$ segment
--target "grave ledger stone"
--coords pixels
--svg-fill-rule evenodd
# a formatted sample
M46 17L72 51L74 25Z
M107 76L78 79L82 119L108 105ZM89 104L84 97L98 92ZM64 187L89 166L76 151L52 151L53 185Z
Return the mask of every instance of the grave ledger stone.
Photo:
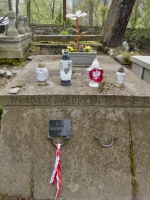
M149 199L150 183L150 126L149 122L150 116L150 89L148 84L134 75L131 71L126 70L126 80L124 88L117 88L113 85L115 74L119 67L117 63L110 58L98 57L99 62L104 70L104 76L105 84L103 88L92 88L88 86L89 82L85 68L74 68L71 86L64 87L60 85L59 64L59 56L45 56L43 59L47 68L52 72L47 86L38 86L34 76L34 73L40 59L36 62L30 62L24 69L0 94L0 102L3 106L4 112L3 112L1 132L0 137L0 193L15 195L20 194L26 197L31 196L37 199L54 199L56 192L56 187L49 184L49 180L52 173L55 159L55 148L47 138L49 131L49 120L71 120L71 131L70 138L61 149L61 167L62 185L59 199L72 200L95 200L99 199L104 200L126 200L133 199L134 194L141 200ZM109 144L114 136L118 138L110 148L103 148L94 138L95 136L100 138L102 144ZM13 86L23 85L17 95L9 94L9 91ZM130 159L131 147L134 149L134 159ZM138 189L132 184L135 178L138 184ZM55 137L54 142L61 142L61 137ZM131 166L133 170L135 174L132 173Z

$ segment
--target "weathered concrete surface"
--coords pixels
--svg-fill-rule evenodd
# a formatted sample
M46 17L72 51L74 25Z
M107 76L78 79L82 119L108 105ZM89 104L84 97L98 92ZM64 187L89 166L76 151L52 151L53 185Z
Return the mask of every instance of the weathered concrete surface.
M142 79L146 81L146 82L150 84L150 56L131 56L131 58L130 58L132 62L132 72Z
M28 47L31 42L31 33L27 33L23 35L19 35L14 37L12 35L12 37L2 34L0 36L0 58L22 58L27 50Z
M72 200L95 200L99 199L104 200L126 200L133 199L131 179L133 178L130 170L131 164L129 155L130 153L130 146L131 134L129 130L129 121L131 121L134 152L136 179L139 185L136 195L138 200L148 200L150 187L149 159L150 151L150 126L149 122L150 116L150 88L148 84L134 75L131 71L126 70L125 88L121 89L114 87L115 78L115 74L118 69L119 64L109 57L98 56L99 61L101 66L104 70L104 81L106 82L104 88L91 88L88 86L89 80L86 74L85 68L73 68L72 85L68 87L60 86L59 65L60 56L38 56L35 61L29 63L24 69L20 75L15 77L11 84L7 85L0 95L0 102L4 108L4 112L2 120L2 128L0 136L0 158L2 161L0 165L0 192L13 195L20 194L28 196L33 193L34 198L41 199L47 198L54 199L56 192L56 186L49 185L49 180L53 170L56 150L54 146L47 140L49 120L60 119L70 119L72 124L71 139L61 149L62 188L59 199ZM45 61L46 67L50 69L51 75L47 86L42 87L38 86L34 76L34 72L41 58ZM119 137L111 148L103 148L94 140L94 136L98 136L104 144L108 144L113 136ZM9 94L10 87L15 86L22 85L22 87L17 95ZM55 138L55 142L60 142L60 138Z

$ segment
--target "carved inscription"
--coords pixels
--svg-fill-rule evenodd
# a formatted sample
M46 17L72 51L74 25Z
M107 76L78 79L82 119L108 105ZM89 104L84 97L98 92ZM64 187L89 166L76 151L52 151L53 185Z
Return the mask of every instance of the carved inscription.
M3 105L48 105L59 105L61 106L66 105L75 106L73 105L82 106L140 106L144 107L143 106L149 107L150 105L150 97L137 97L133 96L129 97L120 96L60 96L56 95L58 96L17 96L6 97L9 98L9 102L7 99L5 100ZM6 101L7 103L7 104L5 103Z
M50 98L48 97L35 97L29 96L31 97L10 97L10 102L13 104L25 104L23 105L28 104L34 104L32 105L37 104L37 105L40 104L44 104L42 105L46 104L50 104Z

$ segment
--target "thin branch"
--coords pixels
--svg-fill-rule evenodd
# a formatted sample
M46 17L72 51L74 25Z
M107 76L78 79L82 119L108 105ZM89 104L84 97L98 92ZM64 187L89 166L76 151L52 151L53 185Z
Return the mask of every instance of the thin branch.
M36 15L38 18L38 20L40 15L43 19L47 20L42 14L38 13L37 12L32 10L32 13L30 14L36 14ZM40 20L39 19L39 21L40 21Z
M35 4L37 8L39 14L39 9L37 4L35 0L32 1L35 3Z

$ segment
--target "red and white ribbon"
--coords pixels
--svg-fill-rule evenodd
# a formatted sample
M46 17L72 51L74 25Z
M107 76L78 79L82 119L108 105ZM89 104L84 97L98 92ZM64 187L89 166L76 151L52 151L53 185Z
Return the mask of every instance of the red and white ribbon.
M56 197L57 199L60 193L61 181L61 176L60 161L60 150L61 144L56 144L57 151L56 152L56 159L54 169L50 180L50 184L55 184L55 183L57 179L57 190Z

